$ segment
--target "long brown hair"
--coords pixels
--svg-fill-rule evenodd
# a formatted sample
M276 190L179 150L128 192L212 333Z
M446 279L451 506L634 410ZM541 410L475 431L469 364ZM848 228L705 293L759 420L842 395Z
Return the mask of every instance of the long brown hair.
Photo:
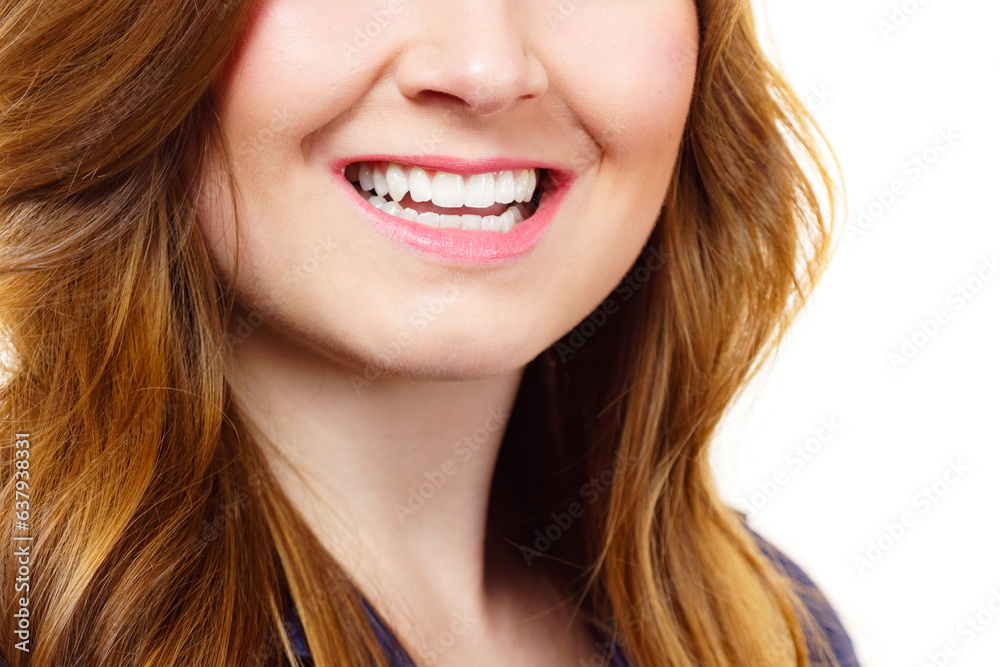
M385 665L356 588L307 527L276 483L251 426L232 401L223 364L234 294L217 277L194 220L192 196L179 175L190 148L222 141L210 87L248 16L252 0L73 0L0 0L0 321L7 369L0 391L2 544L30 535L30 590L15 588L20 561L9 547L0 556L0 587L6 619L28 598L31 653L18 650L12 629L0 634L0 657L5 665L295 665L286 621L295 603L316 665ZM528 366L500 456L495 484L524 492L490 525L532 561L553 569L583 610L621 643L634 666L808 665L805 638L811 622L790 580L771 565L733 510L718 498L707 460L707 447L726 408L773 349L827 262L838 191L826 146L810 115L758 44L748 0L699 0L700 52L691 115L659 222L613 309L596 314ZM581 483L596 476L606 481L574 530L541 551L534 537L549 516L580 497ZM18 489L31 498L27 527L10 520L20 509Z

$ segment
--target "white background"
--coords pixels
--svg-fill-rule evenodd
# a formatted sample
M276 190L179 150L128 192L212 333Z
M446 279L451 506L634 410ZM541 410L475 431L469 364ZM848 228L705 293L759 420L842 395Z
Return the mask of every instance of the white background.
M995 667L1000 664L1000 381L1000 276L985 268L984 260L1000 257L1000 216L997 209L1000 145L1000 3L990 0L838 0L763 0L756 3L761 31L793 85L812 107L845 172L848 208L839 228L840 244L828 273L774 362L730 413L718 438L714 462L726 500L752 514L750 524L791 556L815 579L844 620L864 667L944 665ZM958 137L944 152L933 149L938 132L949 128ZM924 171L908 160L927 151L934 160ZM795 461L797 446L815 450L809 461ZM903 193L890 202L886 193L897 179ZM821 427L825 418L838 424L832 439ZM858 223L864 210L875 214L865 230ZM947 472L950 464L969 469L960 476ZM914 499L926 487L935 501ZM944 324L928 325L937 312ZM904 337L919 347L904 350ZM967 623L978 614L984 625ZM933 335L921 334L921 321ZM879 211L879 194L888 205Z

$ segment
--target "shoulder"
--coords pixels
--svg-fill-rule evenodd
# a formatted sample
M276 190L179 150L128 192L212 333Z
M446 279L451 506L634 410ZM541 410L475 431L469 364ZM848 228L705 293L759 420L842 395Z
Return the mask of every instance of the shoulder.
M744 515L744 525L757 542L763 552L778 569L799 584L799 594L806 608L815 621L833 650L839 665L843 667L860 667L852 642L835 610L814 582L798 564L747 525ZM807 636L807 642L810 646L811 661L815 655L813 644L814 640Z

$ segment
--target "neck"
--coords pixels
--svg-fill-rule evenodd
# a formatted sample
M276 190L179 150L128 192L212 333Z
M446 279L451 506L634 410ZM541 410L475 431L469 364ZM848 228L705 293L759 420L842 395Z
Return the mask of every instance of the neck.
M486 525L491 480L507 420L516 397L523 369L490 378L459 381L424 381L380 375L351 368L289 340L265 326L234 348L230 366L234 395L248 418L268 441L262 444L280 485L313 530L370 601L396 625L408 626L413 617L438 615L431 626L456 613L475 616L486 612L488 587ZM394 610L405 610L393 620Z

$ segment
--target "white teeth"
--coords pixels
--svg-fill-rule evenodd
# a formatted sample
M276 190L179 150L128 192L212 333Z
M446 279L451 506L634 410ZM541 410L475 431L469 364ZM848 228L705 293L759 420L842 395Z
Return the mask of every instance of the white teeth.
M445 228L460 229L462 221L462 216L458 215L445 215L440 215L440 220L439 224L440 228Z
M359 181L362 189L366 191L372 191L374 187L372 163L361 163L359 170Z
M497 203L504 204L531 201L538 183L538 170L526 169L515 172L509 170L465 176L443 172L429 172L419 167L412 167L390 162L358 163L357 178L361 190L399 202L409 193L411 199L417 203L432 201L435 205L451 208L488 208Z
M465 201L464 184L463 179L461 176L444 172L437 172L432 183L433 193L431 200L436 206L455 208L462 207Z
M502 230L502 221L500 216L486 216L482 218L481 230L499 232Z
M384 197L389 191L388 185L385 174L384 167L381 165L376 165L373 169L373 178L375 193L380 196Z
M518 202L524 202L529 200L533 194L533 189L529 189L531 177L528 170L522 170L518 175L515 181L515 194L514 199Z
M497 203L509 204L514 201L516 191L515 186L514 174L510 171L503 171L496 182L495 197Z
M517 173L506 171L464 177L444 172L435 172L432 177L422 168L405 166L394 163L362 163L358 165L356 191L373 206L392 216L429 227L507 233L526 218L533 206L524 202L531 201L538 182L538 175L535 169L522 170ZM431 201L437 206L452 208L489 208L496 203L511 204L501 215L482 216L473 214L450 215L431 212L421 213L413 208L404 208L399 202L408 194L415 203Z
M512 207L499 216L501 221L501 227L500 231L506 233L512 230L515 224L515 217L512 211Z
M388 201L379 196L372 196L369 200L370 204L393 216L433 228L489 231L507 233L514 229L516 225L525 219L520 206L510 206L501 216L480 216L472 214L458 215L441 215L433 212L419 213L411 208L404 208L394 201Z
M418 214L417 223L427 226L436 228L439 227L440 218L439 214L430 212Z
M433 193L431 182L425 170L418 167L413 167L410 172L409 179L409 188L411 199L417 203L430 201Z
M495 181L494 174L479 174L470 176L465 179L465 197L464 206L471 208L487 208L496 203L495 194Z
M406 194L409 188L408 179L401 166L395 163L390 163L386 171L386 179L388 188L388 192L394 201L399 202Z

